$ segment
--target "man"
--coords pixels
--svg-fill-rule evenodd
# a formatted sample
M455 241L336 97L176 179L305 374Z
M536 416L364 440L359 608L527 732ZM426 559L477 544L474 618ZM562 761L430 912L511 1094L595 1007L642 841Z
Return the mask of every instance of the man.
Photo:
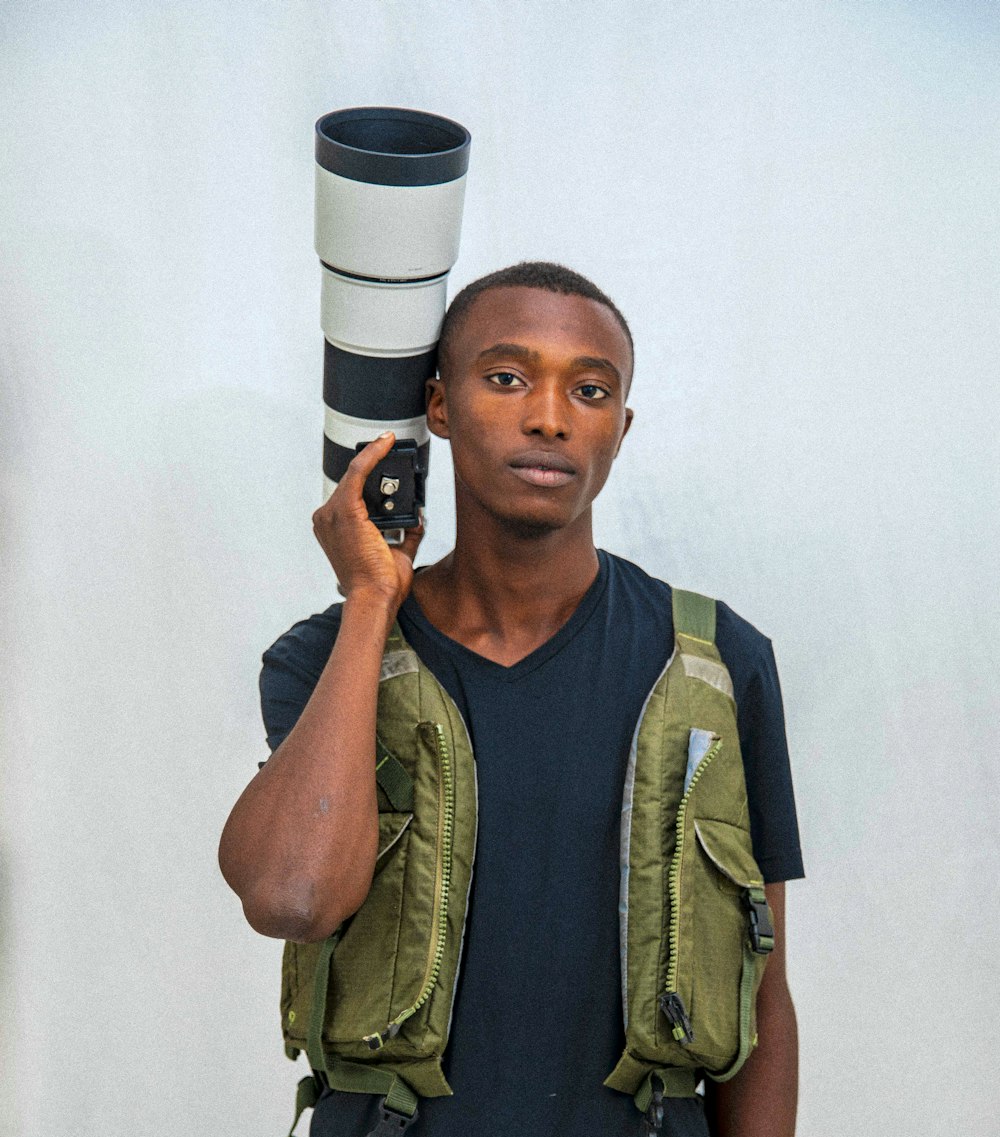
M559 265L527 263L492 274L459 293L446 316L439 352L439 378L428 382L427 412L430 431L451 443L455 477L457 542L448 557L413 574L419 530L391 549L367 519L361 495L364 479L393 444L387 434L358 454L330 500L313 515L315 533L335 572L346 601L292 628L266 653L261 694L272 756L239 799L223 835L219 861L252 926L261 933L294 941L321 941L361 907L371 887L378 839L374 764L377 694L384 645L394 622L458 707L469 730L478 772L479 827L472 892L445 1068L454 1096L423 1098L414 1134L553 1137L639 1134L642 1120L630 1098L602 1084L623 1050L619 954L619 834L625 766L636 721L674 646L670 587L593 546L591 509L633 420L626 403L633 365L631 334L616 306L592 283ZM757 999L759 1045L737 1077L698 1096L667 1099L661 1133L786 1137L794 1133L797 1072L796 1026L784 966L784 881L802 874L778 683L769 641L724 605L718 604L717 643L734 685L754 847L774 921L775 945ZM366 1094L326 1090L313 1115L312 1134L367 1134L378 1119L377 1100Z

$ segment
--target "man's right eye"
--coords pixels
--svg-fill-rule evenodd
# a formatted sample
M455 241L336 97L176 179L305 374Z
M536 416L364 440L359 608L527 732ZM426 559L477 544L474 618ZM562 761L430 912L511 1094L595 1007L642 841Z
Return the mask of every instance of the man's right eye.
M523 385L523 380L518 376L512 373L502 371L493 373L487 376L489 381L499 386L508 387Z

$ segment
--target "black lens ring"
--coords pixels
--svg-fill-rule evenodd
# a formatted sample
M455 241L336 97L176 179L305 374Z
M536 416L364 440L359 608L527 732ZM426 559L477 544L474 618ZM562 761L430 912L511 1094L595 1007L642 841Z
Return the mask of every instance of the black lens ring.
M316 161L324 170L354 181L395 186L427 186L453 181L465 174L468 167L471 136L465 128L452 120L422 111L389 107L356 107L332 112L320 118L316 124Z

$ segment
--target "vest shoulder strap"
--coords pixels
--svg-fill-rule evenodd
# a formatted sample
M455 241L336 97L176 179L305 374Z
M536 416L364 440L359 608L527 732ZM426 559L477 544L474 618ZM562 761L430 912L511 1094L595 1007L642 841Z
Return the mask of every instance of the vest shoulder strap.
M716 621L716 601L698 593L672 588L672 608L675 635L682 634L711 644L715 643Z

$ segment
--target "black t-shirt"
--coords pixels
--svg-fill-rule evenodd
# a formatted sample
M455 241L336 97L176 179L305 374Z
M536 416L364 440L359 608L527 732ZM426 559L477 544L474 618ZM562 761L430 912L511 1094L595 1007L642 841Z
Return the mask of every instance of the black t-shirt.
M641 1133L640 1116L630 1098L602 1086L623 1049L618 917L620 815L625 763L642 706L674 647L670 588L630 563L601 551L599 574L568 622L551 639L511 668L489 661L445 636L429 623L411 596L398 618L407 640L454 699L469 729L477 761L479 828L469 913L445 1071L455 1096L423 1100L413 1137L510 1137L607 1137ZM770 641L721 602L717 614L717 645L733 679L756 859L768 882L799 878L802 867L779 684ZM262 707L270 748L278 746L300 714L332 649L341 613L338 605L293 627L265 653L261 684ZM352 1093L326 1093L314 1113L312 1137L364 1137L376 1120L376 1099ZM692 1137L706 1133L699 1101L669 1101L664 1137Z

